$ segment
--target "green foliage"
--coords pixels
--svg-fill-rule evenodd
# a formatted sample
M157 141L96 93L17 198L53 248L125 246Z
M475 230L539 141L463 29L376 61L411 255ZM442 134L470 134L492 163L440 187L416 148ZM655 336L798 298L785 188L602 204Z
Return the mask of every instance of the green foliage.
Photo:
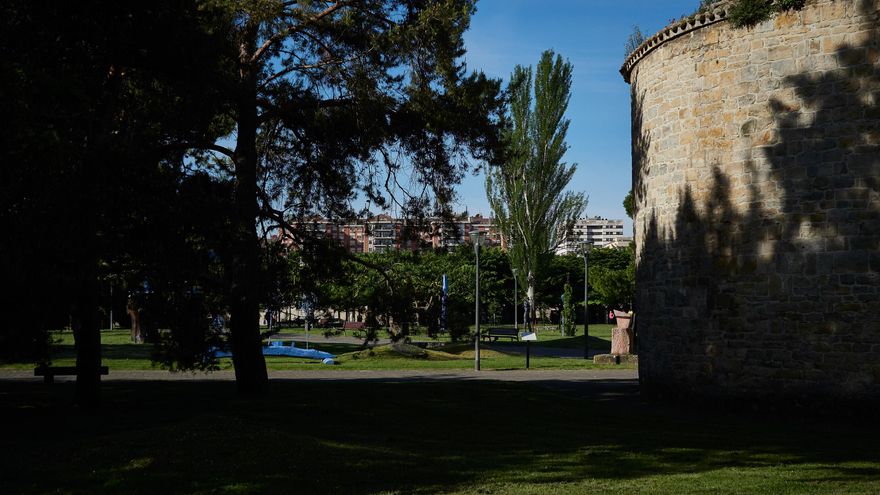
M620 304L625 306L631 304L634 275L634 252L631 247L626 249L604 248L594 248L589 255L589 265L590 305L601 305L607 307L615 307ZM537 302L539 310L553 308L565 310L560 297L560 289L570 280L572 293L572 304L577 318L583 310L583 297L584 259L574 253L549 257L543 276L537 283Z
M570 283L566 282L563 294L563 310L562 315L564 319L564 324L563 333L567 336L575 336L576 320L575 309L576 305L574 303L572 293L572 287Z
M632 53L646 40L638 25L634 25L632 33L629 36L625 45L624 50L624 57L628 57Z
M626 249L618 250L594 250L591 254L591 261L589 279L591 288L590 299L591 304L595 302L610 308L631 308L633 303L635 287L635 274L634 251L631 246ZM594 253L599 254L597 262L593 263Z
M623 201L623 206L628 217L634 219L635 212L635 208L633 190L631 189L626 196Z
M583 295L583 258L573 254L548 256L542 272L542 277L536 283L536 302L540 311L552 308L558 309L562 307L562 301L560 295L566 283L573 282L573 303L582 305Z
M508 117L510 124L506 132L506 163L492 164L487 171L486 186L487 196L500 230L507 240L512 265L518 269L525 286L534 289L536 280L540 279L548 257L564 239L574 222L585 209L587 200L583 193L564 192L576 169L576 164L569 165L561 160L568 148L565 140L569 124L565 116L570 96L572 65L550 50L543 52L534 74L531 67L518 66L514 69L508 89L511 96Z
M736 27L752 26L770 18L775 11L772 0L740 0L732 6L729 15L730 20Z
M805 5L805 0L737 0L733 5L730 11L729 16L730 20L735 27L750 27L771 18L776 13L787 10L800 9Z
M315 284L320 307L365 313L367 326L372 330L367 338L377 339L381 330L388 329L393 340L404 340L423 330L430 336L438 336L440 329L442 275L447 274L448 285L446 330L453 341L470 337L470 327L474 322L474 255L472 247L463 245L449 251L432 251L420 252L390 251L360 255L343 263L340 270ZM482 321L489 321L493 313L509 313L512 309L513 282L509 263L504 252L498 248L481 249L480 260Z
M596 248L590 251L589 258L589 263L590 269L597 268L602 268L612 270L622 270L626 268L634 262L634 252L631 247L626 249L604 248Z
M471 166L472 158L492 160L500 147L499 122L503 108L499 81L465 71L463 34L476 7L472 0L448 0L432 2L401 0L366 0L351 2L316 0L302 2L214 0L208 4L226 11L231 19L224 31L235 43L236 80L224 87L236 104L227 115L235 122L234 151L219 142L193 142L191 148L213 153L195 164L203 169L220 168L235 190L231 199L236 211L231 223L233 259L230 269L231 288L230 307L232 341L239 379L250 388L258 389L267 383L264 362L254 342L259 338L257 315L265 282L259 279L260 226L280 226L299 249L321 242L309 228L311 218L351 219L359 215L350 206L359 192L377 209L400 206L403 215L417 220L429 214L449 215L457 183ZM380 273L389 291L366 291L356 297L368 299L376 312L367 320L374 328L392 322L397 336L405 336L413 320L408 312L416 300L406 279L393 270ZM338 266L342 260L353 261L342 249L320 248L321 257L313 256L308 268L320 276L324 266ZM404 192L396 177L405 162L411 186ZM367 258L355 261L378 270L384 269Z
M777 7L779 11L790 10L797 10L802 8L805 4L806 0L777 0Z

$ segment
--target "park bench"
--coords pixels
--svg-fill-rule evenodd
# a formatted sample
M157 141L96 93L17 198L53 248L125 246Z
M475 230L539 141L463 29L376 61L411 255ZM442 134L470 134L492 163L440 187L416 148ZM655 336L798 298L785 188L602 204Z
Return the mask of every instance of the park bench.
M343 325L343 330L363 330L365 326L365 323L363 322L346 321Z
M365 328L365 323L363 322L349 321L345 321L342 327L343 331L348 330L352 330L352 335L359 338L363 335L361 333Z
M494 327L490 327L482 334L483 338L487 339L491 339L496 342L499 338L510 338L515 340L519 340L519 336L517 330L514 328Z
M77 368L74 366L39 366L34 369L34 376L40 376L44 377L44 383L54 383L54 376L68 376L77 374ZM101 366L98 370L101 375L109 375L109 370L107 366Z

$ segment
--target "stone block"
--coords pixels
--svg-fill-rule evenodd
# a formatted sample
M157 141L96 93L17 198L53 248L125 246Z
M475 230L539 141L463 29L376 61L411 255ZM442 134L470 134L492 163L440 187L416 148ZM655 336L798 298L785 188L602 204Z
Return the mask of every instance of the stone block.
M594 356L593 359L594 364L609 364L618 365L623 364L634 365L638 365L638 355L631 355L598 354Z
M833 268L836 273L861 273L869 270L869 257L867 252L861 251L852 251L848 252L840 252L834 254Z

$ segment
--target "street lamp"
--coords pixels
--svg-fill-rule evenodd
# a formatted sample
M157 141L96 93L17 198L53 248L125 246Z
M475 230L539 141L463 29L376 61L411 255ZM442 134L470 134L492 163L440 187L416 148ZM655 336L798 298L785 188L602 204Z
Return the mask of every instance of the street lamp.
M515 329L518 335L518 318L517 311L518 313L517 290L517 275L518 269L514 268L512 270L514 281L514 311L515 325Z
M584 335L585 339L584 350L584 359L589 360L589 348L588 311L588 258L589 252L592 246L592 243L584 240L581 244L581 252L584 258Z
M475 336L475 355L474 370L480 371L480 306L479 289L480 285L479 278L479 254L482 232L478 231L474 231L469 234L474 247L475 253Z

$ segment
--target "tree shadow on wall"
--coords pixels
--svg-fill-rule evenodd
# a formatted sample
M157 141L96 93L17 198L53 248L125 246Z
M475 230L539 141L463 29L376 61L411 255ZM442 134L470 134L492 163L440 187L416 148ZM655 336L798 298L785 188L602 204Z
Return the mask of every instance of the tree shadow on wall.
M642 318L640 329L642 390L648 394L681 395L685 382L696 395L765 397L776 402L792 399L813 402L816 397L878 397L880 378L877 350L880 346L880 138L880 16L873 1L861 0L856 7L870 22L855 43L842 45L833 54L838 68L821 72L810 69L780 80L780 90L792 89L794 100L771 99L768 104L774 125L765 130L743 125L741 138L750 140L750 154L741 168L714 162L708 183L682 186L672 227L662 227L655 212L649 212L641 241L642 253L637 272L637 310ZM638 165L633 176L637 198L644 198L647 170ZM633 142L634 163L643 163L650 143L648 137ZM645 100L634 95L634 136L642 136L641 111Z
M651 140L650 134L642 132L644 121L645 92L638 93L635 84L631 84L631 134L632 138L631 147L631 152L633 163L644 163L650 150ZM642 203L646 195L647 170L643 167L633 167L632 178L633 204L638 205Z

